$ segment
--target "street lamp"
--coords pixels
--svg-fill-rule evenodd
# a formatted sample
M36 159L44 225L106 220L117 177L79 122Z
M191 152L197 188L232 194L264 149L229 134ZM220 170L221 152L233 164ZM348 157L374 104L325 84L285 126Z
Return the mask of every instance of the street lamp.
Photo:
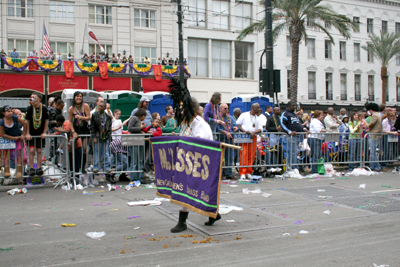
M178 23L179 46L179 80L181 84L181 87L184 87L184 72L183 53L183 23L182 19L183 15L181 0L171 0L171 5L174 7L176 3L178 11L177 12L178 20L177 25Z

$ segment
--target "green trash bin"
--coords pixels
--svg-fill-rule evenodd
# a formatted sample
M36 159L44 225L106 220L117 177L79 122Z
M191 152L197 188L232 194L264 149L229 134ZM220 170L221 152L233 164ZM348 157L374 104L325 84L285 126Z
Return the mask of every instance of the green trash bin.
M108 103L110 103L110 107L112 111L116 109L117 109L121 110L121 114L120 118L122 122L129 118L133 110L138 107L138 104L142 96L142 94L136 92L130 91L115 91L117 92L108 93ZM124 126L124 130L128 129Z

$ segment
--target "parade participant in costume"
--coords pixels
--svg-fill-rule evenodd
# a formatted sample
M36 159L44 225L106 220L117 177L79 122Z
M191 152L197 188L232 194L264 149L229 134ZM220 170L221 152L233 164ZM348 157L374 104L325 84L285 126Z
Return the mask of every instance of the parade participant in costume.
M22 176L22 159L23 141L25 138L26 124L24 120L13 114L13 109L8 105L3 108L2 112L5 118L0 121L0 135L2 138L9 139L16 141L17 163L17 171L16 178L21 180ZM6 160L5 163L4 173L4 177L6 178L10 177L9 160ZM22 133L20 129L19 123L23 125L24 130Z
M68 110L69 116L69 125L71 129L72 137L75 139L79 137L79 135L89 135L90 131L88 126L88 122L90 119L90 108L88 104L83 102L83 95L80 91L76 91L73 96L73 100L71 105ZM82 165L80 169L85 174L86 156L87 138L81 138L82 146L82 150L83 156ZM80 170L75 170L78 171Z
M210 127L201 115L199 104L196 99L191 97L187 87L182 87L180 83L174 79L171 79L170 88L171 99L173 100L173 106L175 111L175 117L178 125L181 125L181 130L180 135L183 136L201 138L213 141L213 135ZM187 229L186 221L188 216L189 210L183 207L179 213L179 220L177 225L171 229L172 234L184 231ZM216 219L209 217L209 221L204 224L208 226L213 225L215 221L220 220L222 215L218 214Z
M30 151L29 156L30 168L29 175L34 176L35 174L40 175L44 174L41 168L42 154L42 150L45 146L45 139L48 128L49 119L48 110L46 106L42 105L41 100L43 96L39 93L34 92L31 96L30 105L27 109L26 119L27 123L26 137ZM35 149L36 147L37 158L36 156L37 162L36 171L34 168L34 163ZM32 136L41 136L38 138L32 139Z
M222 125L225 123L221 120L217 118L220 116L220 108L219 104L221 103L221 94L216 92L212 95L212 96L209 103L208 102L205 106L203 116L204 114L204 120L210 125L212 132L216 132L217 123Z

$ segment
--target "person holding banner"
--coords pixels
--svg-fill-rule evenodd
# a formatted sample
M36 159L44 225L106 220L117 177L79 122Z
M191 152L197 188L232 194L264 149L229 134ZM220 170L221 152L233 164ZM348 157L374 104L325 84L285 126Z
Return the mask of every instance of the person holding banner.
M21 153L23 150L23 141L25 138L26 124L24 120L13 114L13 110L11 106L6 105L2 111L4 118L0 122L0 135L2 138L9 139L16 141L17 161L17 171L16 178L21 180L22 176L22 162L23 154ZM9 162L8 158L5 161L4 173L4 177L7 178L11 176L10 173ZM24 130L21 132L19 124L21 124Z
M240 152L240 166L253 165L256 149L257 143L257 139L256 135L262 132L263 126L259 119L257 115L258 110L260 109L260 105L257 103L253 103L249 112L242 113L238 119L237 124L240 130L251 136L248 137L252 140L250 143L243 143L239 145L243 148ZM239 169L240 179L250 178L253 171L252 167L243 167Z

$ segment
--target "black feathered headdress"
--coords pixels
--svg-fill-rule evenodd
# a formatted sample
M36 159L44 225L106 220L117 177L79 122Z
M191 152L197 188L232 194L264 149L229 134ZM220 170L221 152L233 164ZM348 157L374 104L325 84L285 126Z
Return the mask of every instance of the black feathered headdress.
M195 116L193 109L193 103L188 88L177 80L172 78L169 85L170 91L170 96L173 101L173 107L175 114L175 118L178 126L180 126L183 121L190 123Z

